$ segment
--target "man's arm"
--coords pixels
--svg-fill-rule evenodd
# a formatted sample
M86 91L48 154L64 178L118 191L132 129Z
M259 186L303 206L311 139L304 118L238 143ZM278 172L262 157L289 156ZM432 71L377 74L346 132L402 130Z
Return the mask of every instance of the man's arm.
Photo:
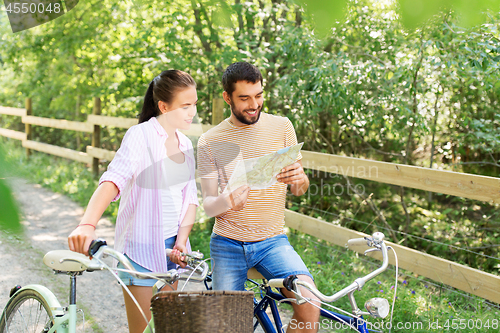
M248 186L242 186L230 193L223 193L218 196L218 179L214 179L202 178L201 181L203 200L203 206L207 215L211 217L218 216L230 209L237 211L243 209L246 203L250 189Z
M290 187L291 193L296 196L300 196L304 194L307 190L309 186L309 180L303 169L301 160L283 168L281 173L277 175L277 180L283 183L292 185Z

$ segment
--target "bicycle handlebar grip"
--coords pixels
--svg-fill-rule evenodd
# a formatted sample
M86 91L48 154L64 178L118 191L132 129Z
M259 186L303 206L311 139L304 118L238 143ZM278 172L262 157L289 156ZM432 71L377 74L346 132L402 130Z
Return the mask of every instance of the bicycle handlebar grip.
M96 239L91 242L89 249L89 254L91 257L95 255L95 253L101 248L99 247L105 246L107 245L106 241L102 239Z
M294 282L297 278L298 279L296 275L290 275L284 279L283 280L283 285L288 291L292 291L295 290L295 286Z
M355 239L350 239L347 241L347 245L350 246L356 246L367 245L367 240L364 238L357 238Z
M269 280L267 284L268 284L269 287L281 288L285 288L289 291L291 291L295 290L294 280L298 279L296 275L289 275L289 276L283 279L273 279Z
M284 279L272 279L268 281L269 288L270 287L279 288L283 288L284 286L283 281L284 283Z

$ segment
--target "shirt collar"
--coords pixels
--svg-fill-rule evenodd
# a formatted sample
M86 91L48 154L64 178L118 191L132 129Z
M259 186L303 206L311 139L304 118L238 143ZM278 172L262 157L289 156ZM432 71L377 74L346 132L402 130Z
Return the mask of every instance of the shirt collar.
M149 121L147 122L151 122L151 123L153 127L156 131L158 135L162 137L163 136L164 136L166 140L168 138L168 134L155 117L151 117ZM179 144L181 149L186 147L186 143L182 135L179 135L180 133L178 129L176 129L176 133L178 138L179 138Z

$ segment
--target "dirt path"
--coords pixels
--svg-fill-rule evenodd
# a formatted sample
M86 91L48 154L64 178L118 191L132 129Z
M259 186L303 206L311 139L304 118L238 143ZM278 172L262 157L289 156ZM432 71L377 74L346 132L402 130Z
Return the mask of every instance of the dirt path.
M48 251L60 249L67 249L67 236L79 222L83 214L82 208L61 194L57 194L43 188L39 185L30 184L20 179L13 179L11 184L22 210L25 234L20 236L7 235L0 233L0 302L0 309L3 309L8 299L9 290L15 285L42 284L54 292L63 306L67 305L69 294L69 278L65 275L54 275L51 269L42 263L43 255ZM77 299L78 307L84 309L86 322L85 327L85 332L128 332L125 310L121 289L111 274L107 272L85 273L77 279ZM114 227L108 220L102 219L99 224L97 230L97 235L107 240L108 244L113 245L114 237ZM83 333L83 328L78 331Z

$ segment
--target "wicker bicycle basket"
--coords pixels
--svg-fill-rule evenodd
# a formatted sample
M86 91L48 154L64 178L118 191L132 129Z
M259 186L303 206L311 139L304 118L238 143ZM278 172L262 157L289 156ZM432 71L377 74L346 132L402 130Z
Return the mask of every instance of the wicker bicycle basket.
M172 332L199 333L205 332L210 333L223 333L227 332L246 333L253 332L253 301L254 293L250 291L200 291L198 292L162 291L153 296L151 303L152 311L154 318L155 333L168 333Z

